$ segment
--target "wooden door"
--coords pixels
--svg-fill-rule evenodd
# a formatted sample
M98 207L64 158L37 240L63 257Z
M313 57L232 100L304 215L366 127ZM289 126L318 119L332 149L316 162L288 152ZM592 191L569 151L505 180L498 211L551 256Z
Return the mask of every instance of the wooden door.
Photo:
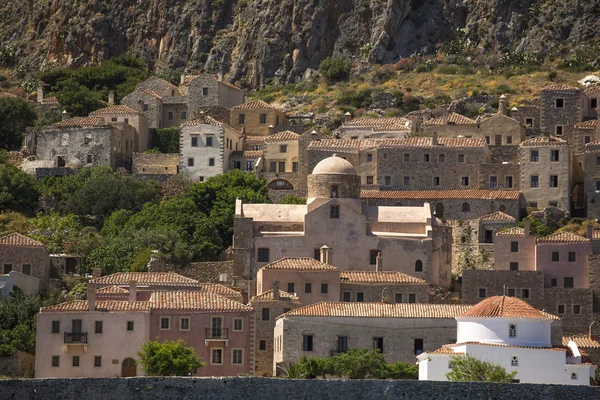
M82 332L82 320L80 319L73 319L72 322L72 333L79 334Z
M212 337L215 338L220 338L222 334L222 318L220 317L212 317Z
M135 377L137 373L137 364L135 360L131 358L127 358L123 360L122 365L122 377Z

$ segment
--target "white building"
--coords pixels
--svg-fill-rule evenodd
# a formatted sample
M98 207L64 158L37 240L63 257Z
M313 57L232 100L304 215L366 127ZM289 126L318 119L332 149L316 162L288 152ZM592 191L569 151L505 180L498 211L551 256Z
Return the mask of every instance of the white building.
M567 346L553 347L551 343L551 322L560 318L545 312L536 310L525 302L515 297L496 296L485 299L457 318L457 340L455 344L448 344L432 352L425 352L417 356L419 367L419 380L447 381L446 374L450 371L449 363L453 356L467 355L502 366L507 372L518 371L515 380L522 383L534 383L584 385L590 385L590 381L594 378L595 366L585 362L584 357L573 340Z

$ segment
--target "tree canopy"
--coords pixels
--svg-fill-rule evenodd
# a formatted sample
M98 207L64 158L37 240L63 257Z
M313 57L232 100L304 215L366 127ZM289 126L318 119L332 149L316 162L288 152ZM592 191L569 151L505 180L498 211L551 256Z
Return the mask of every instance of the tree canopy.
M37 118L36 112L34 111L33 107L22 99L18 98L0 97L0 149L9 150L15 150L19 149L23 142L24 135L26 128L34 125Z
M0 211L8 211L10 210L32 215L37 205L39 197L39 193L36 187L34 178L33 178L18 168L8 163L0 163Z
M462 356L453 356L449 364L451 371L446 374L448 380L458 382L465 382L474 381L487 382L508 383L513 381L517 373L516 371L508 372L500 365L481 360L468 355Z
M186 342L181 339L177 341L171 341L167 340L162 342L154 341L149 341L142 344L141 350L138 354L140 358L139 362L146 373L150 376L187 376L194 373L197 369L206 365L197 355L193 347L187 347Z

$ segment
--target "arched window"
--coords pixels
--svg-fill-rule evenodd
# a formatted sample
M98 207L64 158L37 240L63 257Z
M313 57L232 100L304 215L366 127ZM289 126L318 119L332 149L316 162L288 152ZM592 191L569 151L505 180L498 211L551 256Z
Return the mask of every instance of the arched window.
M470 204L466 202L465 201L462 205L462 211L465 212L470 212Z
M515 324L510 324L509 327L509 337L511 338L515 338L517 333L517 329Z
M415 264L415 271L418 272L422 272L423 270L423 264L421 260L417 260Z

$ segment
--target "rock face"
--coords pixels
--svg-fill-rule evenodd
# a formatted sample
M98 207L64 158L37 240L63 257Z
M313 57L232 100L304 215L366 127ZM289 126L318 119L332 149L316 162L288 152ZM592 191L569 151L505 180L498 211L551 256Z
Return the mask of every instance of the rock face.
M94 0L31 0L26 2L3 1L0 5L0 45L15 47L18 63L35 70L67 65L75 67L97 63L109 57L129 52L145 60L149 68L161 71L172 69L191 71L225 72L229 80L246 86L259 87L272 78L287 83L302 79L304 72L309 68L316 70L323 59L334 54L356 57L366 57L370 62L382 64L393 62L417 52L433 52L438 44L455 38L457 29L463 29L467 38L487 51L516 51L530 53L547 53L560 44L571 48L595 38L600 0L478 0L125 0L98 1Z

